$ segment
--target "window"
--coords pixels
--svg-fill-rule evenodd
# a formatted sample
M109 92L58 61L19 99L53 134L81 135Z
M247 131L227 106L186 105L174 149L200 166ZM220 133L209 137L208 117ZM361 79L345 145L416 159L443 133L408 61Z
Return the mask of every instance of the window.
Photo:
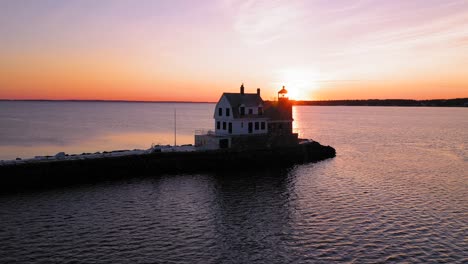
M255 130L259 130L259 122L255 122Z
M223 130L226 130L226 122L223 122Z
M258 115L263 115L263 107L258 107Z
M243 122L241 122L241 128L243 128Z
M245 107L240 107L240 115L243 116L245 115Z
M230 108L226 108L226 116L230 116Z
M261 130L265 130L265 122L261 122Z
M217 121L216 128L218 129L222 128L221 127L220 121Z
M221 116L222 116L222 108L219 108L218 111L218 115Z
M232 133L232 124L230 121L228 124L228 131L231 135Z
M254 109L250 108L248 110L249 115L252 115L253 114L253 110Z

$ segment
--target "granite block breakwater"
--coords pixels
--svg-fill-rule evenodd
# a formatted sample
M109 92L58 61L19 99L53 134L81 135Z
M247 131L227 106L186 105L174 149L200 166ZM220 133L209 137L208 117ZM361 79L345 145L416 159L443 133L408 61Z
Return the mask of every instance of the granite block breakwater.
M91 183L99 181L140 176L148 176L166 174L195 173L222 170L233 170L245 168L280 167L285 167L300 163L313 162L335 157L335 149L329 146L324 146L317 142L308 142L294 146L244 151L225 150L172 152L157 152L135 155L113 156L84 159L71 159L5 164L0 166L1 181L2 191L23 188L30 188L62 186L80 183Z

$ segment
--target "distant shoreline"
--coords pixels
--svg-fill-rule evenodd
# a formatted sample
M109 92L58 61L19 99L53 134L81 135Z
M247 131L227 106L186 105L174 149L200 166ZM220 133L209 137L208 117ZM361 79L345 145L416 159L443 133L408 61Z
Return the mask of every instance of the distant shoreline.
M56 99L58 100L50 99L0 99L0 102L4 101L13 102L95 102L112 103L116 102L121 103L187 103L208 104L215 103L217 102L191 101L150 101L128 100L90 100L68 99Z
M334 100L312 101L295 101L293 105L301 105L324 106L389 106L412 107L468 107L468 98L457 98L453 99L435 99L425 100L403 99L378 99L356 100Z
M305 105L308 106L390 106L413 107L468 107L468 98L455 98L453 99L433 99L425 100L403 99L374 99L352 100L294 100L292 104L299 106ZM182 103L205 104L213 104L216 102L182 101L143 101L121 100L61 100L39 99L0 99L0 102L91 102L114 103Z

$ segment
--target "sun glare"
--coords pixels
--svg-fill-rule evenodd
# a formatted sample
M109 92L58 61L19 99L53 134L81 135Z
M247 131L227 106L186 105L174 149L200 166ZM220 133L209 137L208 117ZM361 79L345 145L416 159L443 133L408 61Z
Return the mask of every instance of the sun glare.
M278 71L278 81L274 83L274 85L280 87L284 85L287 89L289 98L295 100L312 100L313 96L313 92L318 88L317 78L318 76L317 72L312 70L298 69L286 69Z

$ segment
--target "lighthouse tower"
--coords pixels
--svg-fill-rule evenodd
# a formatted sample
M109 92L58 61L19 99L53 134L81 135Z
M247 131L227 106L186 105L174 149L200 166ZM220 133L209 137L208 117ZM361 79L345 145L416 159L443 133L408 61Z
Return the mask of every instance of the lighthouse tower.
M292 103L288 97L288 92L284 85L281 90L277 92L278 96L278 100L275 106L268 108L268 115L270 119L268 123L268 130L270 134L275 135L289 135L293 134L292 125L293 120L292 111Z

